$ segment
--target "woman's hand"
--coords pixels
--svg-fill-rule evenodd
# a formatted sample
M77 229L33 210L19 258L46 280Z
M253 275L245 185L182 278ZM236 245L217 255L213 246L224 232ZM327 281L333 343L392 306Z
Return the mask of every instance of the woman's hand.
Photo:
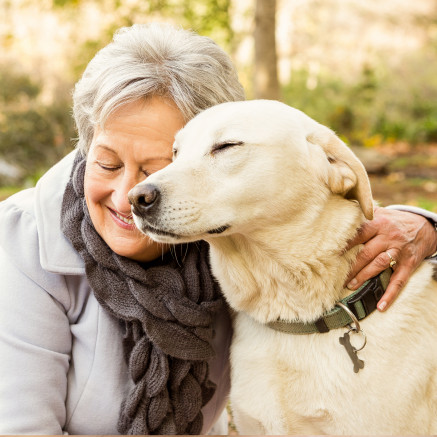
M437 233L431 223L423 216L413 213L382 208L378 207L375 211L374 219L365 223L359 230L356 236L350 242L348 247L350 248L358 244L364 244L351 271L346 284L349 289L356 290L367 280L377 275L390 266L390 258L387 251L396 262L389 284L377 307L381 311L387 309L405 285L411 275L423 260L434 252L437 246Z

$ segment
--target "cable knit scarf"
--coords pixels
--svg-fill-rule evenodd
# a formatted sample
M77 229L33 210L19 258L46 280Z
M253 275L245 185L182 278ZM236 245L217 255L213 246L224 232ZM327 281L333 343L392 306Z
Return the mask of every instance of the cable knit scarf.
M208 360L215 354L211 344L213 336L212 324L214 315L223 303L218 286L211 276L207 259L207 246L204 242L185 246L182 263L168 255L145 266L139 263L114 253L101 238L92 224L84 196L85 160L78 151L70 179L64 194L61 216L62 230L84 260L87 278L100 305L121 323L124 332L123 345L129 370L134 386L121 405L118 427L120 434L200 434L203 423L201 409L214 394L215 386L208 378Z

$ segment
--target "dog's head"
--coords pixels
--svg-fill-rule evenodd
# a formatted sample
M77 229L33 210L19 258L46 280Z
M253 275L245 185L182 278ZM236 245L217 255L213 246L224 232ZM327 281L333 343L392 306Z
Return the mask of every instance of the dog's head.
M172 164L150 176L131 190L129 194L136 226L157 241L168 243L188 242L236 232L242 233L277 222L288 220L295 214L299 214L312 199L334 194L358 202L367 218L372 218L373 210L370 186L364 167L348 147L329 129L319 124L301 112L280 102L264 100L255 100L220 104L204 111L191 120L176 136L174 144L174 159Z

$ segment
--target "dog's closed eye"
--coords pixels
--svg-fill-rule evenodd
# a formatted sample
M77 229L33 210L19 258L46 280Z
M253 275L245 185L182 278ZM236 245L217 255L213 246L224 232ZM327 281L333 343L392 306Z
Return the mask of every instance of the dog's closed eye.
M213 154L224 151L224 150L237 146L243 145L243 141L223 141L225 142L218 143L213 146L211 152Z

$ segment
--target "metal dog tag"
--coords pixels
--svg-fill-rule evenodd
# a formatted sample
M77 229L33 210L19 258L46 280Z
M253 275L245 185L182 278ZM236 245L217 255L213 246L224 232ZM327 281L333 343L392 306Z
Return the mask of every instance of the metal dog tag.
M357 349L354 348L350 342L350 337L349 332L351 331L347 331L343 336L339 338L339 343L344 346L347 352L353 363L354 367L354 373L358 373L360 369L364 368L364 361L360 360L358 357L357 353Z

